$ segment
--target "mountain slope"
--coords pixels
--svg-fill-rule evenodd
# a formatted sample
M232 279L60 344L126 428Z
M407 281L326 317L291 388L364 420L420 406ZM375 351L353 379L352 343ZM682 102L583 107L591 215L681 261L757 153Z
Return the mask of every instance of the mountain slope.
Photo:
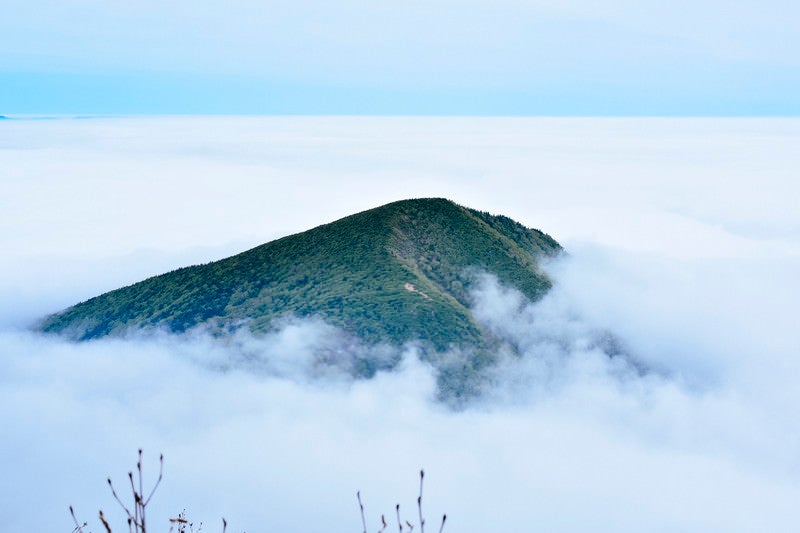
M44 320L41 330L60 333L82 340L123 333L135 328L160 327L179 332L202 325L220 334L243 325L256 333L269 330L284 316L318 316L369 343L401 344L413 340L424 341L439 351L452 347L486 346L491 341L469 314L469 288L475 269L494 273L503 283L515 286L534 301L550 288L550 281L538 269L537 260L559 253L561 248L551 237L506 218L469 209L444 199L418 199L395 202L268 243L220 261L183 268L92 298Z

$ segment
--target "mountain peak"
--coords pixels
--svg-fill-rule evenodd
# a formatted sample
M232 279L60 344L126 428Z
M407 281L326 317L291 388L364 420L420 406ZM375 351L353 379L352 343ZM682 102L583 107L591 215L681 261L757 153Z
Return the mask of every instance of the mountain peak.
M125 333L138 328L164 328L179 333L202 325L220 334L244 326L256 334L273 329L283 316L318 317L368 343L400 344L417 340L440 351L453 347L486 346L487 336L470 314L470 288L476 272L487 271L535 300L550 288L550 280L538 269L538 260L559 253L561 247L549 236L505 217L467 208L443 198L423 198L397 201L267 243L220 261L182 268L98 296L45 319L41 326L44 331L61 333L80 340Z

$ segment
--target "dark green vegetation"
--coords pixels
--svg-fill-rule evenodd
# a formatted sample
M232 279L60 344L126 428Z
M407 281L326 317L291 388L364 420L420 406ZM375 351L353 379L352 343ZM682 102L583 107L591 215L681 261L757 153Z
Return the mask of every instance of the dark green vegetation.
M44 331L62 333L79 340L118 334L137 328L162 327L178 333L203 324L219 335L238 327L247 327L255 333L269 331L280 317L291 315L302 317L317 316L370 344L385 343L398 345L417 340L439 352L452 348L480 351L494 342L473 319L469 311L469 289L476 271L495 273L502 283L516 287L533 301L549 290L551 283L536 265L540 258L557 255L561 248L552 238L537 230L529 229L508 218L466 208L444 199L416 199L396 202L364 212L297 234L273 241L224 260L179 269L90 299L46 319L41 326ZM368 363L361 371L369 375L373 370Z

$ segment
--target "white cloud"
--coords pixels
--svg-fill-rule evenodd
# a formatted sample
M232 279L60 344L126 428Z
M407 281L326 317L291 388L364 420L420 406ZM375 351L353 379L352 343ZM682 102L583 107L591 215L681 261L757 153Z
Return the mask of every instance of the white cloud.
M696 372L703 360L726 355L693 339L681 317L669 314L636 333L647 339L672 335L697 351L698 362L672 359L658 348L647 354L668 369L666 374L637 375L619 359L611 361L589 343L598 327L592 323L591 310L569 293L584 288L575 281L598 257L576 255L556 291L534 307L490 281L476 297L478 317L522 349L522 357L509 356L495 373L496 384L485 401L455 413L434 402L434 380L429 370L408 356L400 371L359 382L316 371L315 356L329 344L330 333L323 324L296 322L267 339L238 338L231 347L200 335L189 340L162 335L74 344L26 333L3 333L1 345L8 366L3 378L0 417L12 436L2 440L6 488L3 513L17 527L37 508L53 509L37 515L39 528L55 529L67 522L66 505L72 502L87 519L99 505L119 521L103 481L106 475L123 480L138 445L146 447L151 480L158 450L167 453L167 479L152 508L151 525L186 507L194 517L211 523L224 514L235 530L267 528L301 532L321 527L340 532L359 526L353 491L362 489L372 525L399 501L407 514L413 509L417 468L428 469L427 507L430 518L447 511L451 527L464 531L508 530L531 525L557 531L582 531L590 521L599 530L627 531L780 528L793 519L797 490L796 432L790 430L798 401L789 375L775 375L772 363L789 360L792 351L774 350L761 360L768 382L757 382L755 391L724 375ZM629 307L624 316L606 319L614 329L643 310ZM718 361L724 370L738 371L748 363L735 359ZM700 389L686 383L685 376L704 380ZM762 311L772 317L784 311L768 306ZM770 389L784 387L790 392L774 396ZM238 369L243 360L261 362ZM636 346L639 337L624 338Z
M786 530L795 520L800 478L796 347L800 221L795 207L798 121L623 121L464 119L193 119L14 122L0 130L2 220L0 224L2 315L0 393L0 512L9 531L69 529L68 504L90 521L99 507L114 510L104 479L123 480L139 445L145 448L146 474L152 480L160 450L166 454L166 479L153 503L153 525L185 508L210 531L224 514L232 530L343 531L361 528L354 492L361 489L372 526L398 502L412 515L419 467L426 468L428 524L447 511L449 529L467 532L539 529L551 531L723 531ZM479 317L523 349L523 358L506 357L487 401L455 414L433 400L435 383L429 369L408 356L401 371L354 382L338 371L321 372L315 354L349 346L323 324L296 322L267 339L238 338L231 350L199 335L186 342L165 335L74 344L13 330L16 325L84 297L171 267L229 254L238 239L245 246L398 198L444 195L470 206L506 214L547 231L568 246L571 256L547 267L557 281L553 292L534 308L491 283L477 299ZM615 333L629 354L660 372L639 376L620 359L610 362L591 343L602 330ZM219 370L232 357L250 370Z
M772 237L795 246L800 230L792 200L800 194L792 169L800 163L795 147L800 125L797 120L593 119L403 118L193 118L92 119L88 121L7 121L0 130L0 152L6 164L0 190L5 216L0 223L0 244L15 255L82 255L91 259L146 249L162 252L191 247L216 247L235 241L254 244L400 198L442 195L468 205L506 214L533 226L541 226L562 241L577 239L693 255L700 247L742 248L736 237L757 236L756 243Z

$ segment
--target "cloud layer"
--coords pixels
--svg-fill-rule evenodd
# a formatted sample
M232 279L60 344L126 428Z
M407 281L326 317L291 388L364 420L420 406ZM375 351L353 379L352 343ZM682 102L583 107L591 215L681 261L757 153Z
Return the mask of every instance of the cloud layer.
M410 352L397 372L380 374L372 380L353 381L344 369L320 364L319 355L344 348L331 339L332 328L317 322L294 322L267 339L239 338L230 346L200 335L188 338L163 335L72 344L27 333L3 332L1 344L7 367L2 384L3 456L5 460L4 515L11 517L10 529L66 527L66 504L74 504L89 519L98 506L120 521L102 480L107 474L122 482L138 445L145 447L149 480L155 475L157 452L167 454L167 479L153 506L152 524L186 508L194 519L212 522L225 515L236 530L276 529L299 532L321 528L344 532L359 526L353 491L362 489L372 527L399 502L409 512L413 509L417 468L427 468L429 513L448 512L451 526L463 532L535 527L563 531L583 531L589 524L606 531L734 530L779 529L793 520L800 468L796 453L800 437L795 422L800 401L792 378L798 370L790 346L746 344L724 338L725 329L706 320L701 337L690 324L707 319L702 308L647 318L632 332L624 323L641 318L643 308L625 297L625 284L641 289L638 281L621 283L623 316L593 324L590 311L569 295L576 278L586 284L597 256L576 254L558 277L559 287L539 304L528 304L516 293L489 280L476 296L476 316L520 349L521 356L508 354L492 374L493 384L482 401L456 413L435 401L435 375ZM594 343L602 326L619 332L628 349L660 371L642 374L621 358L610 358ZM762 304L761 315L776 318L743 335L784 336L780 318L788 309ZM735 300L705 291L723 307Z
M568 531L781 531L795 523L800 484L800 446L796 303L800 298L797 216L792 206L795 123L663 123L483 122L483 132L462 121L427 122L223 121L225 135L186 134L220 122L165 120L21 126L0 145L12 175L1 183L9 209L0 234L4 248L0 391L0 512L9 531L69 529L68 504L90 522L101 506L117 525L122 523L104 481L109 475L121 485L139 446L145 449L145 476L153 481L159 452L166 454L165 482L153 500L151 524L160 525L183 509L213 532L224 515L233 531L360 530L355 490L363 492L370 528L377 531L381 512L390 517L396 503L413 519L419 468L425 467L428 524L447 511L449 528L463 532L529 530ZM361 349L321 322L293 321L268 338L239 337L228 346L198 334L187 339L161 335L72 344L20 330L30 319L106 289L184 263L224 255L232 235L257 242L271 231L299 230L386 199L436 194L512 216L549 232L566 245L571 255L546 267L556 282L553 292L534 306L487 278L475 298L475 316L518 348L521 355L504 354L483 401L456 413L435 401L435 375L408 350L399 370L367 380L350 380L344 367L320 364L319 354L359 356ZM145 191L160 191L153 203L135 189L136 175ZM397 144L410 133L427 131L426 139ZM79 193L93 183L96 208ZM172 205L183 214L177 228L169 225ZM231 135L252 139L253 144L228 142ZM302 185L279 186L278 175ZM149 239L154 250L136 253ZM370 144L367 133L384 131ZM41 195L28 179L39 180Z

